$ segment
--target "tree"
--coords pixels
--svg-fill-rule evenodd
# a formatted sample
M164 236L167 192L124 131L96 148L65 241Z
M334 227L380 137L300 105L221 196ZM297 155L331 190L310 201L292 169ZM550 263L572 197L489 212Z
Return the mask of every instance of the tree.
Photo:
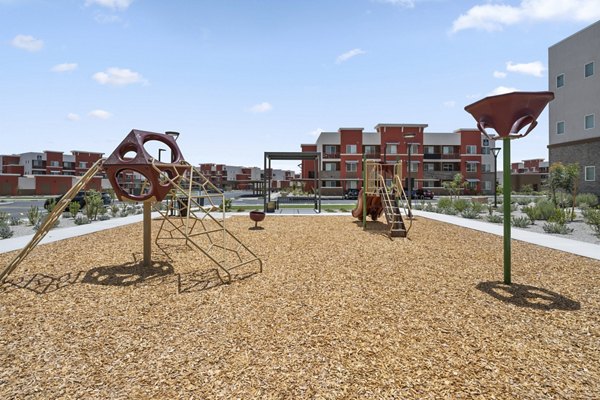
M574 209L576 201L577 189L577 185L579 178L580 168L578 163L568 164L565 165L560 162L553 163L549 170L548 184L551 192L552 200L556 208L560 204L561 207L564 207L564 203L562 195L563 191L571 195L572 197L571 221L574 217ZM561 194L560 203L557 199L557 192Z
M571 221L574 219L575 213L574 209L575 207L577 193L577 189L580 172L580 168L578 163L574 163L572 164L567 164L565 167L565 171L563 185L563 189L572 195Z
M453 181L446 181L441 184L447 190L451 197L451 200L455 196L460 198L460 191L463 190L466 185L466 182L463 182L463 178L462 174L458 173L454 175Z

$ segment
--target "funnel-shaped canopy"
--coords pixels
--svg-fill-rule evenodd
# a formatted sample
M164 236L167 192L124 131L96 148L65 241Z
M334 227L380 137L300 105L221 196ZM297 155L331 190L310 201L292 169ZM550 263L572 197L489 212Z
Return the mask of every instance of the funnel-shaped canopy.
M534 129L537 124L537 119L543 110L550 101L554 99L553 92L543 91L545 92L516 92L500 95L487 97L465 107L465 110L471 114L476 120L479 130L487 137L491 139L504 138L516 139L525 136ZM497 133L497 135L489 135L485 128L493 128ZM523 134L517 133L522 129L529 124L527 131Z

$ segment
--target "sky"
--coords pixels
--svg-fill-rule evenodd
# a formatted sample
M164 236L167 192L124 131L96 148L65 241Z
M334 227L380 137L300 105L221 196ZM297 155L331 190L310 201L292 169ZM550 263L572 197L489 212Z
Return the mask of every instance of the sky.
M193 164L209 162L262 167L264 151L301 151L300 144L315 142L320 131L336 131L341 127L362 127L371 132L378 123L409 123L428 124L427 132L451 132L459 128L475 128L474 121L463 107L489 95L513 91L547 91L547 48L600 19L600 0L200 0L0 0L0 154L53 150L89 150L110 155L131 129L181 132L178 143L186 160ZM512 144L512 161L547 157L548 117L545 110L531 135ZM299 162L274 162L273 168L294 168Z

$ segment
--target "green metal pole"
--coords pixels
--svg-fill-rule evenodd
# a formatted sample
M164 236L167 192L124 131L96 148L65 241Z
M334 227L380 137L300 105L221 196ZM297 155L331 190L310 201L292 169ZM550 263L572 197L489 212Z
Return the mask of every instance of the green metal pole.
M510 139L504 137L503 142L503 192L504 226L504 283L510 285L511 283L511 174L510 151Z
M362 221L364 230L366 227L366 220L367 214L366 203L367 199L366 190L366 153L363 153L362 172L363 177L362 188L362 193L363 217Z

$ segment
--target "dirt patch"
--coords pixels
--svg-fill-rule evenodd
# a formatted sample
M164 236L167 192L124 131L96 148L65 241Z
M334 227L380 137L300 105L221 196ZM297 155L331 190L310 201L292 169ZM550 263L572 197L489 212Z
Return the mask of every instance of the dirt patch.
M407 239L389 240L385 225L371 222L366 232L350 217L267 217L260 230L249 230L255 224L246 217L227 219L227 227L264 260L264 272L237 274L232 284L222 285L208 259L174 244L167 258L156 248L153 268L141 268L142 226L136 224L45 245L35 249L0 289L0 397L5 398L289 398L553 398L594 398L600 391L600 262L520 242L513 242L513 286L502 286L502 238L419 217ZM8 264L15 252L0 255L0 265Z

